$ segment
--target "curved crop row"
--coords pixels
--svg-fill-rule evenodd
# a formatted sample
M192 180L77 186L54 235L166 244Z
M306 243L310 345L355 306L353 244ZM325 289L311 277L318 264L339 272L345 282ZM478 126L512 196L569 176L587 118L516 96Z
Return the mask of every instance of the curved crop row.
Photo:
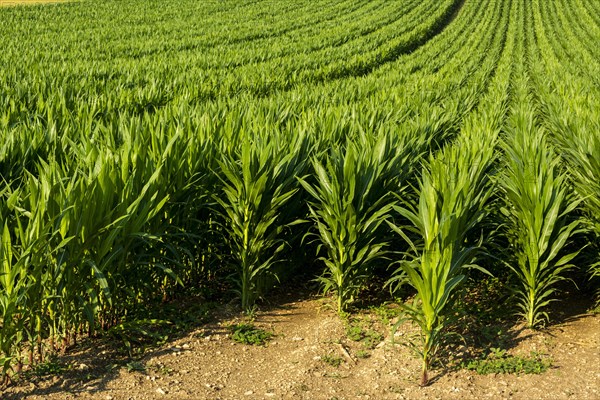
M600 204L599 198L600 188L597 183L600 178L600 144L595 133L600 128L597 117L600 109L597 99L600 94L596 85L590 85L590 76L577 74L567 65L568 61L564 52L560 51L549 38L541 10L541 4L535 2L533 9L536 42L538 47L534 49L540 62L532 66L538 101L543 115L543 124L547 128L551 138L568 168L583 215L584 232L586 232L588 248L580 259L582 266L590 271L592 277L599 277L598 262L600 251L597 245L597 238L599 234L597 217Z
M594 4L581 0L576 3L510 0L286 1L173 2L129 0L1 10L0 101L0 293L2 366L4 374L32 364L84 333L93 334L128 322L141 301L170 298L182 285L202 288L210 278L228 276L245 309L250 309L278 275L291 274L295 265L314 265L324 290L335 292L340 313L348 309L375 268L387 267L389 258L403 253L402 267L390 277L394 283L407 279L418 295L406 310L422 332L423 384L447 329L449 310L461 284L493 238L485 236L484 219L497 218L498 232L509 245L503 261L517 276L519 307L531 327L542 322L556 282L562 278L575 253L563 254L578 225L586 225L586 237L600 236L598 128L597 32ZM571 212L579 203L586 217L584 224ZM596 257L597 241L590 240L586 256ZM573 169L566 175L563 163Z

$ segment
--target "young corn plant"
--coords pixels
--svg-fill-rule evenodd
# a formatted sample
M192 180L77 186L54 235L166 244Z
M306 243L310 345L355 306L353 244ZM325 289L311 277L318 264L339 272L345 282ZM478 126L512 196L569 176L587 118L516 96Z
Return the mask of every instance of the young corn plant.
M579 251L563 254L570 239L576 232L580 221L571 219L570 215L579 203L570 192L568 178L565 172L561 169L559 157L551 150L546 141L542 130L535 127L532 113L525 111L512 117L509 123L509 134L504 143L506 169L501 178L501 186L506 199L506 204L502 211L507 219L508 234L516 258L515 265L508 264L518 280L517 293L519 313L525 320L529 328L536 328L548 321L549 317L545 309L552 301L556 301L557 291L554 284L565 279L564 273L573 266L570 263Z
M243 141L239 152L225 152L219 162L222 185L222 193L215 195L214 199L220 207L217 211L222 217L229 238L236 271L236 281L243 311L250 311L259 294L259 280L273 271L272 267L276 261L276 256L286 247L281 235L286 223L291 221L285 217L285 207L298 190L296 178L304 173L304 163L306 138L300 136L285 150L281 148L279 141L274 139L267 141L256 137L254 141L247 139Z
M368 275L370 265L385 254L386 242L379 230L380 226L388 217L395 202L391 193L403 179L409 168L410 162L419 156L409 154L414 150L409 141L393 140L391 135L382 134L379 138L370 138L364 135L354 140L349 140L344 148L335 148L331 150L324 165L316 157L313 161L313 167L316 174L316 183L303 179L299 181L313 199L309 204L310 214L317 227L321 245L327 250L327 257L321 258L326 267L324 274L317 279L322 283L324 293L334 290L336 295L338 313L343 313L354 300Z
M438 156L432 156L424 166L420 184L418 204L414 204L409 200L404 200L394 209L413 225L402 228L390 224L410 245L416 255L414 259L402 261L396 274L405 273L408 281L417 292L412 304L404 304L406 318L420 327L420 342L410 344L422 360L421 386L426 386L429 381L428 372L440 345L447 334L448 314L457 288L465 278L467 267L483 269L473 263L481 249L478 244L470 245L466 243L468 234L488 213L492 184L488 175L494 158L495 133L486 131L486 135L461 136L455 144L448 147ZM404 229L418 235L421 239L415 242L409 238Z

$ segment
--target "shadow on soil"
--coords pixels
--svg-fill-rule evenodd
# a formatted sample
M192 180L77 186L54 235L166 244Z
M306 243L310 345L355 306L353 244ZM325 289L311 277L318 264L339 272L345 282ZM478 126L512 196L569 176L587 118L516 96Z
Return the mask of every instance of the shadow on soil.
M45 368L46 374L29 374L26 378L10 387L7 393L0 392L2 400L18 400L33 396L43 397L58 393L75 396L82 394L100 394L106 391L111 381L118 378L122 371L136 371L148 373L146 363L151 358L181 350L173 347L176 341L188 337L201 340L215 335L222 336L230 332L227 322L250 320L240 310L235 300L220 299L218 305L198 298L190 297L159 304L159 308L149 307L154 312L144 317L170 322L154 327L151 336L137 337L133 334L120 336L107 334L102 338L87 339L70 349L67 354L52 360L52 364ZM470 293L462 294L466 300L457 305L456 319L450 329L455 335L450 336L446 346L441 349L440 359L448 361L443 365L436 365L430 376L430 384L434 384L448 374L462 368L463 363L484 356L493 348L512 350L536 333L515 322L514 313L508 300L495 284L486 284L482 287L470 288ZM258 324L264 326L276 324L295 315L296 303L313 299L318 296L318 288L297 282L291 282L271 292L268 301L263 301L255 315ZM554 303L551 310L552 326L572 322L588 316L587 312L593 304L590 296L577 292L564 294L566 301ZM386 296L380 297L374 288L368 301L358 305L357 312L383 304L390 299ZM129 348L124 344L129 341Z
M97 338L86 338L70 348L65 355L57 355L34 371L25 372L22 379L9 386L4 392L0 388L0 400L21 400L30 396L44 397L60 393L66 395L77 396L81 394L101 394L107 391L109 382L118 378L122 370L146 373L146 360L181 350L168 345L186 337L199 339L231 333L225 321L237 320L241 322L252 318L245 315L234 300L217 304L209 302L199 303L200 299L193 297L184 297L179 299L149 307L148 315L140 316L143 320L160 321L158 324L137 325L122 331L114 329ZM274 324L294 315L294 303L314 298L317 294L316 288L294 282L272 291L269 295L269 300L261 303L255 314L262 324Z
M45 396L57 393L68 393L73 394L84 393L101 393L106 389L107 383L116 378L119 372L115 365L125 365L127 359L118 348L114 342L103 339L91 340L87 339L81 344L73 347L66 355L57 357L45 365L55 372L38 375L33 374L10 388L12 392L0 395L3 400L20 400L29 396Z
M445 346L440 351L440 359L445 360L445 365L438 364L434 374L430 378L430 385L434 383L450 373L461 369L470 361L484 358L496 349L510 351L516 349L522 343L539 334L554 336L551 329L563 324L571 323L590 316L589 310L594 306L593 296L588 293L578 291L571 289L561 288L561 296L564 300L553 302L549 308L550 322L547 326L537 330L530 329L516 316L515 307L505 289L501 288L497 281L467 288L464 297L468 301L459 301L457 305L456 319L449 329L453 333L448 339Z

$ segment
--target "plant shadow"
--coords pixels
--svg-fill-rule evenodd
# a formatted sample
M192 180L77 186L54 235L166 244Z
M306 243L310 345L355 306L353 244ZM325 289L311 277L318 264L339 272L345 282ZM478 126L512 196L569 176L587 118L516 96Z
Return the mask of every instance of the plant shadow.
M455 307L454 319L449 329L452 333L439 352L440 359L447 360L447 364L440 365L430 383L433 383L449 373L465 368L470 362L485 360L490 356L493 361L500 354L508 354L524 343L538 335L554 336L554 327L570 323L591 315L588 311L594 304L593 299L580 292L561 288L564 300L552 302L547 311L550 317L549 324L538 329L530 329L516 314L516 305L512 300L508 286L497 278L486 278L465 287L460 295ZM531 362L547 363L551 361L543 358L541 354L532 353ZM529 358L520 358L525 361Z
M275 324L282 319L295 315L296 303L314 298L317 294L316 290L309 285L289 282L269 293L269 300L259 301L259 306L250 315L243 313L236 301L219 298L219 303L214 303L202 297L184 295L168 302L161 302L151 305L135 316L140 324L130 324L120 330L111 329L98 337L84 338L67 350L66 354L53 356L51 360L34 371L26 371L0 395L1 400L19 400L32 396L45 397L53 395L76 396L110 393L109 383L118 378L124 371L141 373L147 375L155 365L148 365L148 361L166 354L188 350L174 344L183 339L210 340L214 338L223 338L230 334L229 323L233 321L254 321L263 326Z

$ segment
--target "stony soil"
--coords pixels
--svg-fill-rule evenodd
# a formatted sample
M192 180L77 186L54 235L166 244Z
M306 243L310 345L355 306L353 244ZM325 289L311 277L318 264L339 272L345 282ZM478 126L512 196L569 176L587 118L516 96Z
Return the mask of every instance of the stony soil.
M38 4L55 3L60 2L71 1L73 0L0 0L0 7L5 6L27 5L28 4Z
M170 399L462 399L600 399L600 315L579 314L566 316L564 320L541 332L534 332L515 326L510 328L510 354L530 355L531 350L546 354L553 360L552 369L540 375L479 375L473 371L448 366L433 371L431 386L419 387L419 362L406 346L391 344L391 322L384 320L379 312L365 311L351 317L354 325L364 332L377 332L370 341L355 342L349 338L346 324L330 309L328 300L311 297L300 299L287 296L276 306L256 314L254 324L277 334L266 346L241 345L231 340L229 326L240 321L239 315L225 307L215 310L213 321L188 332L182 332L179 338L159 348L147 351L137 362L119 361L119 354L110 342L95 341L79 346L60 361L72 367L65 372L27 379L5 390L0 398L8 400L75 399L117 400ZM414 334L414 329L405 323L396 333L396 343ZM329 358L341 360L341 365L335 367L324 361Z

